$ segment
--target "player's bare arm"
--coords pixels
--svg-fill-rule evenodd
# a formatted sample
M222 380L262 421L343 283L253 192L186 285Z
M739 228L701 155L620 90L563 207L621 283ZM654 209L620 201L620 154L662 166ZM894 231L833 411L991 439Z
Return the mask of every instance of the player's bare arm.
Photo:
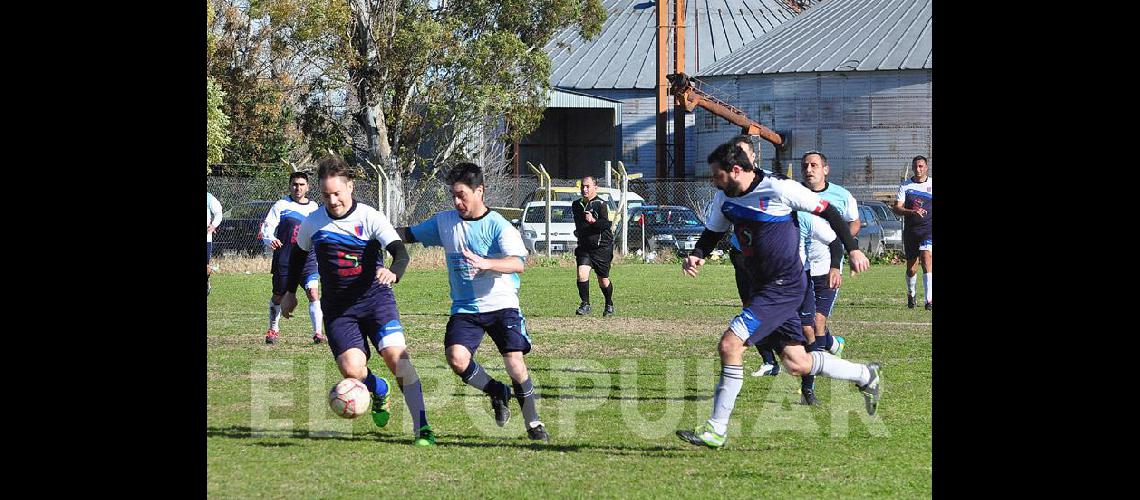
M488 270L503 273L521 273L525 271L525 265L522 259L516 256L508 256L500 258L489 258L481 256L465 248L463 253L469 265L481 271Z

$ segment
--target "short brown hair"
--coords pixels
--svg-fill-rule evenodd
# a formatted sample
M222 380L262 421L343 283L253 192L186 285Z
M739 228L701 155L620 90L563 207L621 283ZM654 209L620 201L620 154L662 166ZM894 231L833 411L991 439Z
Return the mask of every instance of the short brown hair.
M335 156L325 156L318 164L318 179L324 179L336 176L344 177L347 182L354 178L354 173L347 163L339 157Z

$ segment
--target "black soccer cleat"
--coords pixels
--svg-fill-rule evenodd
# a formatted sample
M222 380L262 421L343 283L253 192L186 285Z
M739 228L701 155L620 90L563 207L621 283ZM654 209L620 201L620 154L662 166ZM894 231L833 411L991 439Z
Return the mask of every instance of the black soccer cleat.
M545 430L544 425L539 421L530 423L527 430L529 440L549 442L549 436Z
M916 307L916 301L914 296L908 295L907 302L907 307L908 309L912 309Z
M866 408L869 415L874 415L877 409L877 404L880 398L881 384L881 368L878 362L873 362L867 365L871 375L871 378L867 384L863 386L857 386L864 396L866 404Z
M801 397L800 404L809 406L814 405L818 402L812 388L807 388L805 389L801 389Z
M590 303L586 302L582 302L579 307L576 311L576 315L588 315L592 311Z
M613 304L609 304L605 306L603 314L604 317L613 316L615 313Z
M925 305L925 309L929 311L932 311L932 302L927 302Z
M508 385L500 383L502 389L498 395L491 395L491 402L495 414L496 424L500 427L504 427L509 420L511 416L509 405L511 394L511 389Z

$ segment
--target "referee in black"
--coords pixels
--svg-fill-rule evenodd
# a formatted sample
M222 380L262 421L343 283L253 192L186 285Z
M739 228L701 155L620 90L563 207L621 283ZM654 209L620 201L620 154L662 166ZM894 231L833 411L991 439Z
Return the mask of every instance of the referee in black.
M577 263L577 286L581 303L575 314L586 315L592 311L589 296L589 270L593 268L598 278L599 285L605 298L605 308L602 316L611 316L615 313L612 298L613 287L608 275L613 257L613 238L607 204L596 196L597 181L591 176L581 178L581 192L583 197L573 202L572 207L578 242L575 252Z

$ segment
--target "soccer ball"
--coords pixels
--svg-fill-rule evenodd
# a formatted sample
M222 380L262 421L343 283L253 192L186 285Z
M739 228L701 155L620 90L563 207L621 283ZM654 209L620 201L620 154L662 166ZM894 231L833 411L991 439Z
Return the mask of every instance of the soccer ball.
M350 419L355 418L369 411L371 406L371 393L364 383L354 378L346 378L334 386L329 393L329 404L332 411L340 417Z

